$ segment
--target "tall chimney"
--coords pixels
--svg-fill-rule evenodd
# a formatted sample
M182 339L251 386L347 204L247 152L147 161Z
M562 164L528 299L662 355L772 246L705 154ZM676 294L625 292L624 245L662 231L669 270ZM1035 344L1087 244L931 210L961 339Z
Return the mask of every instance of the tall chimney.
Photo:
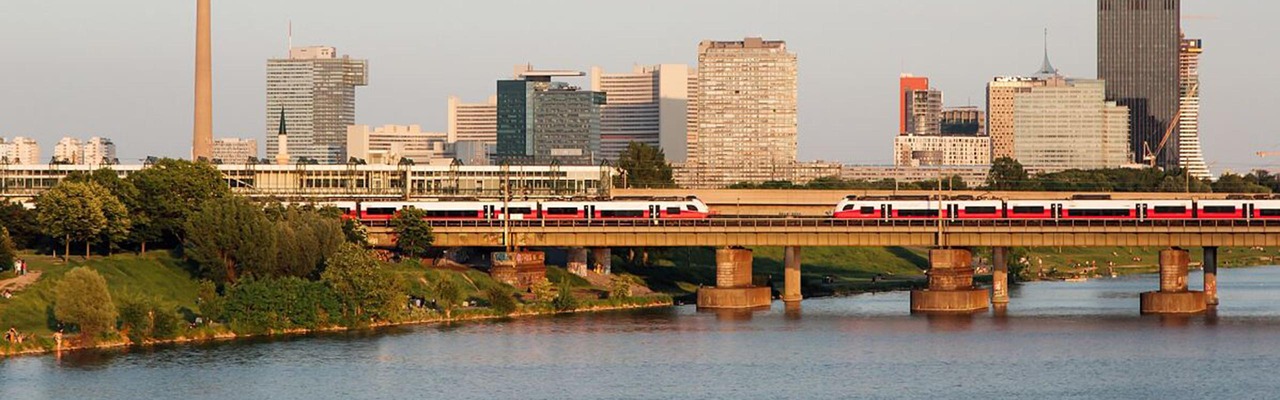
M195 100L192 156L193 160L212 160L212 86L211 63L210 24L210 0L196 0L197 4L195 82Z

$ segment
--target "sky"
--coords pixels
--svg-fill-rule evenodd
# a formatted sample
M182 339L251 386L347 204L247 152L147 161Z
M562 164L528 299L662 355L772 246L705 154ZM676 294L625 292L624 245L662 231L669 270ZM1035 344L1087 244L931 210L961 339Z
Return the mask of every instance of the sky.
M594 64L614 72L629 71L635 64L696 63L696 47L700 40L739 40L749 35L784 41L799 59L799 158L863 164L891 164L892 140L898 129L897 77L904 72L931 77L931 85L944 91L946 106L984 105L985 85L993 76L1032 74L1040 65L1046 28L1051 62L1067 77L1093 78L1096 70L1096 2L1088 0L790 0L654 0L635 2L588 0L527 1L309 0L213 0L214 136L257 138L265 148L265 60L286 56L289 21L295 46L332 45L341 53L369 60L370 85L357 89L357 124L418 124L431 131L445 131L447 97L453 94L478 103L494 92L495 80L509 78L514 64L532 63L537 68L589 70ZM46 157L60 136L105 136L114 139L122 163L150 156L188 157L192 126L195 0L5 0L0 25L0 137L27 136L38 140ZM1280 109L1280 91L1267 87L1280 79L1280 24L1273 23L1280 2L1260 0L1183 0L1183 29L1189 36L1205 39L1201 73L1201 134L1207 160L1214 171L1280 168L1280 157L1261 159L1254 152L1280 149L1280 135L1270 115Z

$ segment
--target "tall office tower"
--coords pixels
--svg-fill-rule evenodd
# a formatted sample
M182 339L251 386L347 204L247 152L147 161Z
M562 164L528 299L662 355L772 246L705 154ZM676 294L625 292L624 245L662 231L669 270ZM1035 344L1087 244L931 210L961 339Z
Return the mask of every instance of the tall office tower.
M1128 135L1128 108L1105 99L1105 82L1098 80L1078 80L1055 77L1047 80L1043 86L1031 87L1028 91L1015 94L1014 109L1014 157L1030 171L1051 172L1072 169L1094 169L1119 167L1130 163Z
M1178 128L1179 148L1179 165L1187 169L1192 176L1198 179L1213 179L1212 175L1207 166L1202 153L1198 127L1199 103L1199 76L1198 72L1199 60L1202 50L1202 39L1185 39L1181 40L1179 69L1180 83L1180 91Z
M582 165L595 164L600 161L600 108L607 101L604 93L584 90L562 82L551 82L552 77L575 77L585 75L579 71L551 70L535 70L526 64L515 67L515 79L497 81L497 142L496 160L517 164L543 164L557 162L563 165Z
M196 48L195 63L194 114L192 151L191 155L193 160L205 159L210 160L212 156L212 92L211 51L210 0L197 0Z
M688 101L686 125L687 136L685 139L685 156L683 162L690 164L696 164L695 158L697 151L696 147L698 127L697 125L698 115L697 99L699 90L698 77L695 69L690 71L691 76L689 78L687 92L689 97ZM668 155L670 161L672 155Z
M213 160L225 164L247 164L251 163L250 159L256 162L258 155L258 147L256 139L236 138L219 138L214 140L213 145Z
M1149 162L1153 160L1158 167L1172 168L1178 166L1179 141L1176 120L1179 108L1180 0L1098 0L1097 31L1097 46L1098 78L1106 82L1106 98L1129 108L1131 152L1135 162Z
M909 99L913 91L922 90L928 90L929 86L929 82L927 77L919 76L914 76L908 73L900 74L900 85L898 94L900 106L900 135L904 135L910 133L909 126L909 119L911 114L909 111Z
M82 142L78 139L70 137L62 137L56 144L54 148L53 162L67 164L84 164L84 159L83 146Z
M697 111L696 180L699 186L722 186L742 181L761 182L770 180L789 179L796 166L797 156L797 56L787 51L785 41L767 41L757 37L748 37L741 41L702 41L699 46Z
M289 127L287 148L293 162L304 158L323 164L346 163L346 128L355 123L355 87L368 84L367 61L338 55L334 47L315 46L290 49L289 58L267 60L267 154L277 154L277 128L280 123L280 110L284 108Z
M461 141L468 141L485 143L492 146L497 144L497 96L493 95L484 103L463 103L457 95L448 97L447 124L447 136L450 143Z
M40 149L38 144L34 139L23 137L15 137L14 139L3 146L0 146L0 150L3 150L0 155L6 159L8 164L15 165L31 165L43 163L46 160L41 160Z
M1013 76L1009 77L996 77L987 84L987 121L986 128L990 136L992 145L991 156L993 160L1004 157L1014 158L1015 139L1014 134L1014 99L1017 94L1030 92L1033 87L1045 86L1046 80L1032 77L1024 77Z
M600 67L593 67L591 71L591 87L593 91L605 92L609 102L601 107L601 152L603 159L614 160L633 141L662 148L668 161L683 162L686 158L690 79L696 80L696 73L685 64L662 64L651 66L636 66L631 73L604 73Z
M906 134L929 136L941 134L941 116L943 100L943 95L941 91L936 89L924 89L922 90L908 90L905 95L907 116Z
M981 109L975 106L967 106L963 107L956 107L943 109L940 116L941 135L947 135L974 136L987 136L986 123L986 113Z
M113 164L117 163L116 146L111 139L98 137L91 137L84 145L82 153L85 164L90 164L94 165L101 164Z

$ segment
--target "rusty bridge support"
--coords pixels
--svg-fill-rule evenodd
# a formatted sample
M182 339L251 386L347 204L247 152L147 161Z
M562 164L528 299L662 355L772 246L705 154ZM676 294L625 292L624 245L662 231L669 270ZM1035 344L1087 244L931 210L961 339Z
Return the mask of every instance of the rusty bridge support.
M992 298L991 300L993 304L1006 304L1009 302L1008 255L1008 248L1004 247L996 247L992 249L993 257L993 267Z
M784 289L782 295L782 299L788 307L798 306L803 297L801 291L801 248L797 246L788 246L784 248Z
M1140 293L1140 311L1144 314L1191 314L1206 311L1206 301L1204 292L1188 290L1187 275L1188 277L1189 251L1179 248L1161 250L1159 258L1159 271L1160 287L1159 291Z
M752 250L740 248L722 248L716 250L716 287L700 287L697 294L697 307L701 309L744 309L769 307L771 302L771 288L754 286L752 278Z
M910 296L910 307L912 312L939 313L968 313L986 310L990 305L989 292L985 289L974 288L973 283L974 269L972 265L972 253L966 249L931 249L929 253L930 267L928 274L928 288L923 290L912 290Z

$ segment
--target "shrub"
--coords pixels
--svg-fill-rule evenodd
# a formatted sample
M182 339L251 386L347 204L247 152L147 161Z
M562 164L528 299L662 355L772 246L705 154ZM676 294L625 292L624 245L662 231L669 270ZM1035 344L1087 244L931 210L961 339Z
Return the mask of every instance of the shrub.
M54 315L60 321L76 325L86 340L92 343L99 336L109 331L116 323L117 313L108 290L105 279L96 272L86 267L78 267L66 273L55 289Z
M197 304L203 317L210 322L219 321L224 320L225 299L217 293L217 287L215 283L209 280L201 280L199 286L197 293Z
M633 280L628 276L614 274L610 279L610 283L608 297L611 299L624 299L632 296L632 290Z
M149 336L152 329L152 321L149 315L153 308L149 302L137 296L123 296L118 301L118 310L120 322L119 328L126 333L126 337L134 344L142 344Z
M273 331L289 329L314 329L332 324L330 316L340 310L339 302L331 290L322 282L313 282L294 277L260 279L247 279L229 288L225 300L225 316L233 331L240 333L268 333Z
M496 287L488 290L488 298L491 308L500 315L509 315L516 311L517 307L517 302L511 291Z
M579 305L578 301L572 293L572 287L569 285L567 280L564 280L559 286L557 295L553 301L553 305L557 311L563 312L576 310Z

